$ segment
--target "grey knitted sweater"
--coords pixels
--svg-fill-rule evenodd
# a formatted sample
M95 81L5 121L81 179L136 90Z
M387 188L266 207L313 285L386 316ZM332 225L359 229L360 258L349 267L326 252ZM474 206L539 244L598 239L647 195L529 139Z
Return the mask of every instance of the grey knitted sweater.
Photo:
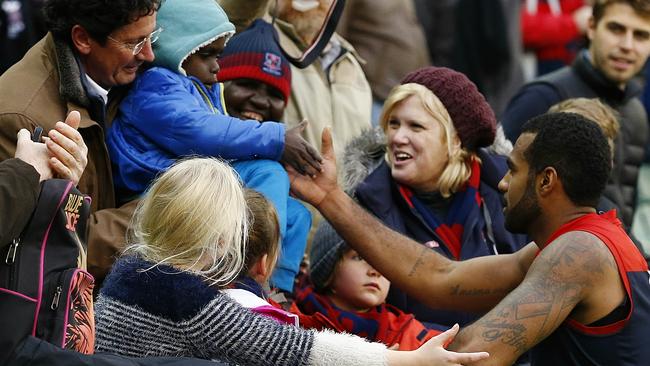
M105 281L96 304L96 350L130 356L181 356L220 360L241 365L386 365L386 346L370 343L353 335L308 331L295 327L281 324L273 320L253 313L237 304L226 295L209 286L198 276L163 265L145 271L154 264L135 257L124 257L116 262L111 273Z

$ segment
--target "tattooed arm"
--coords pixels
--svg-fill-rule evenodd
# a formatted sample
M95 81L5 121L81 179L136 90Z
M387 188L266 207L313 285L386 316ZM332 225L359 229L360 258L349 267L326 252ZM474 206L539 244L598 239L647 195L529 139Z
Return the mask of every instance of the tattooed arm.
M492 310L469 327L465 327L458 335L451 346L452 349L465 351L476 349L488 351L492 357L480 365L510 365L522 354L547 337L569 317L583 323L588 324L605 316L621 303L625 295L618 274L614 258L606 247L597 237L585 232L569 232L558 238L541 252L530 268L523 282Z
M292 192L318 209L350 246L359 252L372 266L376 268L397 287L431 307L473 311L486 311L492 308L511 290L521 282L537 250L536 245L532 244L514 254L482 257L460 262L452 261L424 246L390 229L358 205L340 189L336 181L336 166L332 149L330 132L326 130L323 134L322 154L323 160L322 166L323 171L313 179L296 173L288 168L291 179Z
M461 262L452 261L430 249L389 228L359 206L341 190L331 193L326 202L319 206L319 210L351 247L358 251L364 259L379 271L397 287L431 307L482 312L492 309L503 297L520 283L524 276L537 251L537 247L534 243L513 254L481 257Z

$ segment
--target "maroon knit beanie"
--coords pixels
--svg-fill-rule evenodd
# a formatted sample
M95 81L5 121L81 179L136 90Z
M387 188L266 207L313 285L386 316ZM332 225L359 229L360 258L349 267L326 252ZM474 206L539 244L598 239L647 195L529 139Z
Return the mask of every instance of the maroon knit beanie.
M475 84L468 79L465 75L448 68L431 66L419 69L410 73L402 80L401 84L414 83L424 86L433 92L439 99L448 111L455 129L461 141L463 147L469 150L475 150L480 147L491 145L494 141L496 129L496 116L484 97L478 90Z

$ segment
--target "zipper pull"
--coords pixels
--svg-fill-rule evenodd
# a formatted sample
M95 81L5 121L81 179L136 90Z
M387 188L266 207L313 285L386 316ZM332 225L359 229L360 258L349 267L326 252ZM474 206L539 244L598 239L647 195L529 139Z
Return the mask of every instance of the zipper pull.
M52 302L51 307L52 310L56 310L58 308L61 292L62 294L62 288L61 286L57 286L55 294Z
M5 259L5 263L9 265L13 264L15 260L16 252L17 254L17 249L20 243L20 238L15 238L17 239L13 239L12 243L9 248Z

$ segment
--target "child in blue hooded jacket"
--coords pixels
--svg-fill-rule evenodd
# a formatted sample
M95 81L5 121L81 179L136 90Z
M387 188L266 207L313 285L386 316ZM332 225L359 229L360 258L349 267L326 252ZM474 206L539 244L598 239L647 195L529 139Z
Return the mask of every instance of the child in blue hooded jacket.
M236 119L227 115L223 99L223 86L215 79L219 69L218 59L226 43L234 33L234 26L229 22L225 13L214 0L166 0L157 14L157 25L163 29L153 47L156 57L151 68L137 78L127 96L120 105L118 114L107 134L107 143L114 171L114 182L119 198L123 202L138 198L157 175L167 169L180 157L194 155L220 157L229 161L247 187L260 191L274 204L278 213L283 241L283 255L289 264L283 268L280 276L275 276L273 285L285 291L292 291L294 278L298 271L311 221L310 213L298 202L289 197L289 179L280 162L291 165L299 171L313 176L320 167L320 156L300 135L304 124L286 131L283 123ZM277 57L273 57L273 70L277 76L290 80L290 67L278 49Z

